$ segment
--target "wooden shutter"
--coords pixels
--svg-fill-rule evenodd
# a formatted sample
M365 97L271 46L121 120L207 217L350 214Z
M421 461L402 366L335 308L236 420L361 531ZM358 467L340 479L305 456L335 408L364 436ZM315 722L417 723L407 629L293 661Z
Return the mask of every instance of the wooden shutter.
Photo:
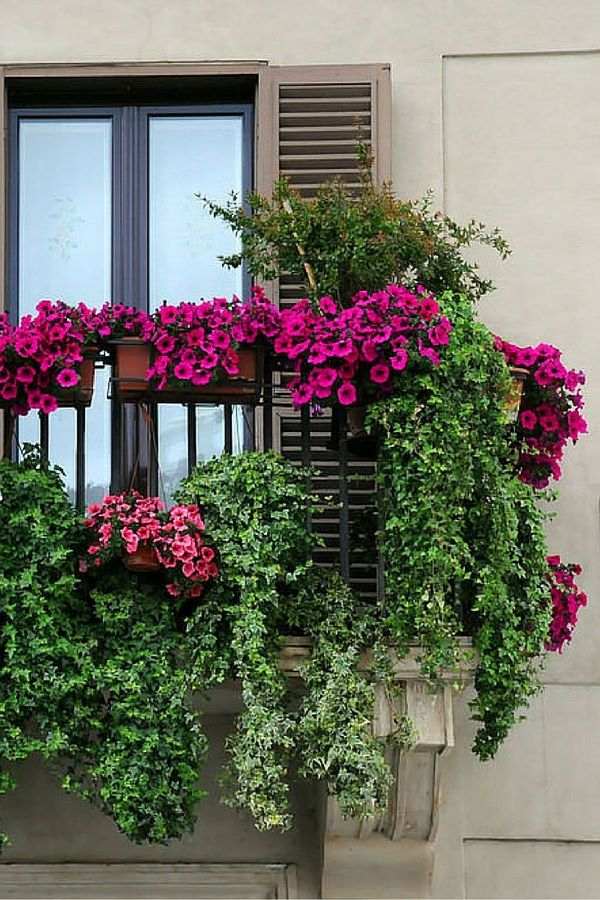
M321 184L332 177L342 178L351 188L358 186L357 140L369 143L374 157L374 177L380 182L391 178L391 129L390 68L386 65L271 67L265 72L258 105L257 189L268 194L274 180L283 174L304 197L312 198ZM323 497L339 498L339 455L326 447L330 429L329 416L310 419L311 462L320 472L313 485ZM351 530L364 516L365 506L373 502L374 464L350 461L348 468ZM274 436L283 455L295 462L302 459L300 417L290 409L277 412ZM339 511L330 508L313 522L313 528L324 538L325 546L316 556L323 565L339 565ZM365 596L374 596L376 592L376 567L366 565L358 547L351 557L351 584ZM304 295L304 289L296 279L283 275L278 285L271 286L281 305L288 305Z

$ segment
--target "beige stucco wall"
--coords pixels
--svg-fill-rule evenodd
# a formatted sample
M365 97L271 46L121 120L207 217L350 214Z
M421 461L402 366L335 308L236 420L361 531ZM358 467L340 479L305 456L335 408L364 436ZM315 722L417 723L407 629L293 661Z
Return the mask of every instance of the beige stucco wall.
M401 193L414 196L431 186L452 216L477 218L502 226L516 251L505 265L485 257L500 288L481 313L502 334L517 341L555 340L564 350L568 362L587 369L590 434L568 458L561 487L560 518L551 527L552 549L585 565L584 584L592 598L571 648L548 664L545 693L534 704L527 722L517 728L494 762L481 766L468 752L473 727L464 718L464 699L457 704L457 748L444 762L444 799L437 842L433 848L393 844L377 838L361 850L340 842L331 851L326 889L329 896L599 897L600 889L600 660L596 640L600 618L600 573L598 521L600 429L600 50L600 3L590 0L381 0L377 4L354 0L264 0L52 0L0 0L0 62L30 62L264 59L276 64L390 62L393 70L394 182ZM319 865L313 797L299 796L303 827L288 837L258 835L232 813L210 803L195 837L166 850L150 851L129 847L100 816L59 795L37 771L20 791L2 803L16 841L6 860L249 860L298 862L301 896L315 896Z

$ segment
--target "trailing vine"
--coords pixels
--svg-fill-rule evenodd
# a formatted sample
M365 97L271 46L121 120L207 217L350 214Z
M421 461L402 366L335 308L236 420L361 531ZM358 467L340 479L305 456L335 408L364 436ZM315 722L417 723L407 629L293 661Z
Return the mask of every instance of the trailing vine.
M393 639L403 653L411 640L422 646L422 668L432 678L445 666L453 666L462 652L457 639L461 633L472 633L479 660L476 678L477 697L473 705L475 717L482 723L474 748L483 759L492 755L516 718L518 710L537 688L536 671L548 632L550 612L545 541L542 528L544 516L535 503L530 489L518 481L502 400L508 388L508 372L488 330L476 320L470 300L449 293L437 298L454 325L454 334L438 369L416 374L403 392L370 408L369 426L381 429L382 439L377 481L385 499L381 541L386 577L385 617Z

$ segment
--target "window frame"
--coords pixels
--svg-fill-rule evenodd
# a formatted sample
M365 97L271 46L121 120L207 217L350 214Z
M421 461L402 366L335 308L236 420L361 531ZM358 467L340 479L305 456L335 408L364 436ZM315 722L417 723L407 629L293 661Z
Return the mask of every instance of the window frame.
M232 116L242 120L242 160L241 183L243 204L253 187L255 171L255 104L244 102L129 103L124 101L107 105L92 102L84 105L15 105L8 108L8 139L6 169L8 175L5 279L7 303L6 308L13 322L18 320L19 261L19 127L21 121L51 119L87 119L110 120L112 124L111 211L111 300L148 311L149 305L149 125L151 118L162 116L196 117ZM134 486L148 494L158 494L159 484L156 442L149 434L148 412L152 427L158 435L159 404L151 403L148 410L111 400L111 493ZM85 491L85 409L76 409L76 506L83 508ZM183 404L187 410L187 467L189 472L196 464L196 404ZM224 450L229 453L232 448L232 406L225 403L224 424ZM48 417L40 414L40 440L43 456L47 458L49 440ZM256 426L250 427L244 414L245 445L254 446ZM245 266L242 271L242 293L247 294L252 281Z

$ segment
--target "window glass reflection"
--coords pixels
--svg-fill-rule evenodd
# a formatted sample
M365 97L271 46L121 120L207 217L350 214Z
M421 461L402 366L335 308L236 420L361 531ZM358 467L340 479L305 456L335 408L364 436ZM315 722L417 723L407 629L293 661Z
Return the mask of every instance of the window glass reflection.
M33 312L40 298L61 299L72 304L82 300L91 305L100 305L111 297L112 165L112 124L110 119L58 118L22 118L19 123L19 201L18 294L19 316ZM97 382L92 407L86 411L86 439L87 503L108 493L110 481L110 403L107 399L107 372L96 372ZM71 409L59 409L49 417L49 460L64 470L69 494L75 498L76 412ZM34 412L19 422L19 442L39 441L39 419Z
M152 116L149 121L149 303L152 311L165 299L175 303L184 300L197 300L201 297L230 296L241 292L241 269L229 270L222 267L217 257L239 252L239 240L225 224L211 217L195 194L201 194L223 203L233 191L242 195L242 116L192 116Z

